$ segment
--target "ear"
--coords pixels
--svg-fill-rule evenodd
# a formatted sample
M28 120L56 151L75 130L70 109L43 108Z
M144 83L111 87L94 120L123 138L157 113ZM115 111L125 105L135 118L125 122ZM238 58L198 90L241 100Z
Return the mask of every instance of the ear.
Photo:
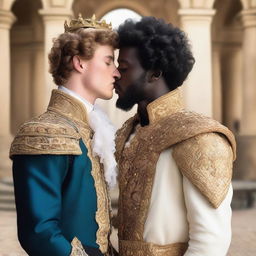
M148 71L148 82L154 82L160 79L162 75L162 71L160 70L152 70Z
M83 73L85 70L85 63L79 56L75 55L76 56L73 56L72 60L74 69L78 72L81 73Z

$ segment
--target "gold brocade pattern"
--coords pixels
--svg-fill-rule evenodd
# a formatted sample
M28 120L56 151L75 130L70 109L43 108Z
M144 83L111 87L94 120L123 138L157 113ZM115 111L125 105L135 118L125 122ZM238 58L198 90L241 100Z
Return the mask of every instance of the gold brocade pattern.
M96 240L102 253L106 253L108 249L109 243L108 245L110 230L110 201L106 182L105 180L103 166L101 165L98 157L93 155L91 144L93 132L88 123L87 114L86 109L80 101L69 95L59 90L53 90L47 112L40 116L31 120L23 125L14 140L11 147L10 156L21 154L75 154L79 155L82 154L79 144L79 139L82 139L88 151L88 156L92 164L92 170L91 172L94 179L95 186L97 197L97 210L95 219L99 227L96 236Z
M82 128L81 131L83 141L86 146L88 150L88 157L90 158L92 165L92 175L94 179L97 196L97 210L95 219L99 226L98 230L96 235L97 239L96 241L102 253L107 253L109 244L108 240L111 228L110 225L110 205L111 207L109 196L108 188L105 181L103 167L100 163L99 158L93 155L91 144L91 140L89 138L89 134L87 130Z
M59 114L69 118L71 120L76 120L79 122L88 123L87 113L85 108L81 102L75 98L59 90L54 90L53 89L52 94L48 108L48 111L52 111Z
M187 243L179 243L164 245L163 246L154 244L153 243L149 243L138 241L126 241L122 240L121 242L120 240L120 246L119 251L120 255L131 256L177 256L184 255L187 249L188 245Z
M70 256L88 256L88 255L85 251L80 241L75 237L72 241L71 243L72 249Z
M11 146L10 152L10 156L24 154L30 155L32 154L36 155L41 154L71 154L78 155L82 154L79 144L80 136L74 127L64 119L58 115L52 112L47 112L42 115L22 125L19 130L17 135L14 140Z
M91 143L93 132L89 126L86 111L82 104L77 100L61 91L57 90L53 92L53 96L50 102L48 109L58 113L63 113L63 109L65 110L64 112L67 117L72 118L78 129L84 143L87 148L88 152L88 157L90 158L92 165L92 175L94 179L96 192L97 196L97 210L95 219L99 227L96 236L97 237L96 241L102 253L106 253L108 249L108 239L110 231L110 208L109 197L107 187L104 176L103 169L101 165L98 157L93 155Z
M201 134L178 144L174 146L173 153L174 160L175 160L179 169L183 175L193 182L193 183L215 208L218 208L225 197L228 191L232 176L232 168L233 152L227 140L218 134L214 133L208 133L206 134Z
M162 118L174 113L175 113L184 109L184 106L183 106L181 93L179 88L176 89L166 94L165 94L149 104L148 103L147 110L148 114L150 123L156 122Z
M125 147L125 143L134 129L139 120L136 116L128 120L118 133L117 142L117 156L119 167L119 185L120 189L118 219L119 223L119 239L127 241L143 241L143 233L149 207L157 162L162 151L172 146L195 137L201 134L215 133L222 134L225 139L221 138L221 143L226 140L225 145L231 144L232 148L230 163L235 157L236 146L233 134L225 127L220 124L216 121L198 114L182 110L169 103L165 105L157 115L152 115L153 118L148 126L138 128L135 135L131 141L129 147ZM230 181L223 183L220 179L216 179L216 187L214 191L208 191L208 196L212 192L225 196ZM202 179L203 176L195 172L190 178L190 180L194 185L198 179ZM222 176L230 176L230 165L228 165L228 170L224 167ZM172 101L163 97L164 103L158 98L158 104L164 104ZM209 178L207 182L213 181ZM170 98L174 94L169 94ZM122 254L125 256L131 254ZM122 241L119 245L122 246ZM194 172L196 170L189 170Z

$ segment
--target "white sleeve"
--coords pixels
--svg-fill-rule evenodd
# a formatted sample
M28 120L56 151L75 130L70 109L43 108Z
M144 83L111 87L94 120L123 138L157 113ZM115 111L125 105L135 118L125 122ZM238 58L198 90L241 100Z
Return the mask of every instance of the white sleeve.
M184 176L183 179L183 187L186 207L187 209L187 218L189 225L189 245L187 250L184 256L224 256L227 254L228 250L231 240L231 217L232 213L230 204L232 199L233 190L231 184L227 194L227 195L223 201L217 209L215 209L192 183Z

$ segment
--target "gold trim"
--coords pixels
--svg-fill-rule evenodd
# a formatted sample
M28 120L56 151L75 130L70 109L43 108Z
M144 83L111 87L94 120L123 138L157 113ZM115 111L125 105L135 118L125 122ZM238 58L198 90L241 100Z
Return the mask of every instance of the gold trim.
M71 243L72 249L70 256L88 256L88 255L85 251L81 243L78 239L79 238L75 237L74 238Z
M208 200L214 208L218 208L221 203L225 198L230 186L232 175L232 171L233 155L231 146L225 138L219 134L213 133L196 135L197 136L175 145L173 149L173 157L179 169L199 190Z
M48 111L42 115L24 124L21 128L12 145L10 155L21 154L82 154L79 144L79 139L82 139L88 151L88 156L92 164L92 170L91 172L94 180L97 197L97 211L95 217L99 227L96 234L97 242L102 252L106 253L108 249L108 239L110 231L110 201L103 168L98 157L95 157L92 152L91 141L93 132L88 123L86 110L82 103L73 97L59 90L53 90L51 99L48 107Z
M97 231L96 236L97 237L96 242L99 246L99 248L102 253L106 253L108 251L109 241L109 237L111 229L110 224L110 206L111 208L109 197L109 193L104 176L103 166L101 165L98 157L94 156L92 151L91 142L89 135L86 129L81 128L82 139L88 150L88 156L91 161L92 165L92 169L91 173L94 179L95 186L97 197L97 210L95 218L97 223L99 227Z
M165 245L157 245L152 243L148 243L140 241L131 241L121 240L120 243L119 253L123 256L180 256L184 255L188 247L188 243L177 243Z
M99 164L100 162L99 158L93 155L91 143L92 134L93 132L88 123L88 119L86 110L81 102L69 95L59 90L53 90L51 100L49 105L48 110L56 112L61 114L74 121L78 129L84 143L88 151L88 156L91 161L92 165L92 169L91 173L94 180L97 197L97 210L95 218L97 223L99 227L96 234L97 242L102 253L106 253L108 249L108 238L110 231L110 217L109 213L110 209L109 197L107 187L104 176L103 166Z
M184 108L183 102L180 89L178 88L158 98L154 101L149 104L148 103L147 110L150 124L158 121L162 118L177 112L183 110Z
M51 98L47 110L52 111L61 115L67 117L72 120L77 120L75 121L81 122L88 123L88 119L86 110L84 106L80 101L68 94L60 90L54 89L52 92Z
M119 156L119 185L120 189L118 219L119 217L119 239L124 240L137 240L142 241L145 222L147 217L150 201L157 160L163 150L174 145L198 136L199 134L216 132L224 135L227 142L232 146L233 150L232 157L235 157L235 142L233 134L225 127L220 124L216 121L198 114L191 112L181 111L163 118L157 122L144 127L139 127L129 147L124 147L125 142L129 136L129 131L133 131L134 119L132 119L127 123L126 128L119 136L120 142L117 143L117 149ZM220 187L223 191L218 192L225 194L226 187ZM223 172L231 172L224 168Z
M22 125L19 130L17 135L12 143L10 150L10 157L12 158L13 155L21 155L56 154L71 154L78 155L82 154L79 144L80 135L75 128L71 125L69 121L54 113L47 112L42 115Z

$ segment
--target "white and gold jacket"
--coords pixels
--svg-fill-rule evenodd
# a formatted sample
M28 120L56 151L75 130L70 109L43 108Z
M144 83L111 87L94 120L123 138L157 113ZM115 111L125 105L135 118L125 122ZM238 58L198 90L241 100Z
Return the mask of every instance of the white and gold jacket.
M118 217L119 225L119 251L122 256L134 255L192 256L202 255L213 256L222 256L226 255L231 240L231 210L230 206L232 195L231 179L232 175L232 164L235 157L235 141L232 133L225 127L216 121L198 114L184 110L179 90L175 90L159 98L148 105L149 126L140 127L137 115L127 121L119 131L117 137L117 156L119 167L119 182L120 192Z

